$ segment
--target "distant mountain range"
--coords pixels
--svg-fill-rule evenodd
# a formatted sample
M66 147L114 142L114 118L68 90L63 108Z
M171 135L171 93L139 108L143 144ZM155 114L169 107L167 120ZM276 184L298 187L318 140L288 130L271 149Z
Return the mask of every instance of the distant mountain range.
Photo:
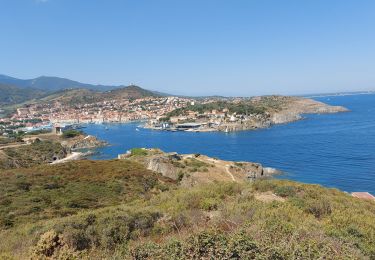
M95 85L83 83L64 78L54 77L46 77L44 76L33 79L19 79L4 75L0 75L0 105L10 105L17 104L32 100L38 100L47 102L54 100L64 100L67 102L94 102L106 99L127 98L131 99L152 96L167 96L167 94L154 91L149 91L134 85L128 86L115 86Z
M95 85L83 83L64 78L54 77L41 76L34 79L19 79L4 75L0 75L0 84L6 84L16 86L20 88L28 88L39 89L48 92L52 92L64 89L73 88L82 88L94 90L99 91L106 91L117 88L120 86L115 86Z

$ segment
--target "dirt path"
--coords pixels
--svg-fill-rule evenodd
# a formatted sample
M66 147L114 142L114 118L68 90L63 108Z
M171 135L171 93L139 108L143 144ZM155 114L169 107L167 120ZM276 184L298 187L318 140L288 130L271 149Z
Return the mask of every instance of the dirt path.
M206 158L203 160L200 158L197 159L204 162L210 162L214 163L216 167L223 169L224 168L226 173L227 173L234 182L238 182L237 181L233 175L230 171L231 164L224 164L224 161L220 160L218 160L211 158Z
M229 168L230 170L230 165L226 165L225 168L226 171L230 176L233 181L237 181L236 180L233 175L230 171Z
M8 148L13 148L21 146L29 145L30 144L23 143L21 144L16 144L4 146L0 147L0 151L1 150Z
M72 152L71 154L64 158L53 162L50 164L57 164L66 162L74 160L79 160L83 155L83 153L79 152Z

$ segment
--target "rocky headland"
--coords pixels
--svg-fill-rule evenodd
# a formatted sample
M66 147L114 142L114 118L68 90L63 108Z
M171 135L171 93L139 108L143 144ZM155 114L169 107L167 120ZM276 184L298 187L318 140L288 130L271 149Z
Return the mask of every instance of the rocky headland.
M299 97L285 96L263 96L247 99L238 99L206 103L191 105L187 107L170 112L160 119L158 124L153 121L146 124L147 128L163 130L201 132L212 131L220 131L229 132L247 130L251 130L270 127L277 124L282 124L301 120L305 114L321 114L345 112L350 111L346 108L341 106L333 106L312 99Z
M70 140L66 140L61 143L66 146L70 148L68 149L74 150L83 149L87 149L96 148L108 145L108 143L104 141L100 140L96 137L91 135L80 135Z
M312 114L325 114L345 112L350 111L346 108L341 106L332 106L312 99L297 97L290 97L274 96L273 99L278 103L276 107L267 107L266 112L249 117L245 120L240 120L233 122L225 122L218 127L218 131L224 131L229 132L236 131L257 129L270 127L273 125L291 123L303 119L303 115ZM261 97L251 99L255 104L263 102Z
M189 154L167 153L157 149L136 148L129 151L128 153L119 155L117 158L139 162L149 170L159 173L163 176L178 181L181 186L190 187L199 184L204 184L224 181L233 182L241 182L250 181L261 178L269 177L280 172L272 168L263 167L262 164L250 162L240 162L226 161L199 154Z

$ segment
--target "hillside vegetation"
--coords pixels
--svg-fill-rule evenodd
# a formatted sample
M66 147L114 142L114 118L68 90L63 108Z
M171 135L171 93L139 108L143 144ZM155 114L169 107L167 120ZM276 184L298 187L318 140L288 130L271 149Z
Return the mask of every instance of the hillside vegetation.
M159 95L151 91L146 90L141 88L137 86L128 86L105 92L101 92L95 91L88 89L67 89L58 91L44 97L38 101L44 103L49 103L57 101L64 104L69 105L78 105L94 103L103 101L125 99L137 99L145 97L155 97Z
M126 86L115 86L95 85L83 83L63 78L55 77L48 77L44 76L33 79L19 79L3 75L0 75L0 105L8 106L25 103L36 102L42 102L47 103L55 101L70 105L75 105L99 102L104 100L119 99L136 99L146 97L153 97L166 95L161 93L150 91L134 85Z
M263 114L267 112L276 111L280 110L288 101L290 101L291 97L277 96L264 96L247 100L243 100L238 102L226 101L218 101L207 103L199 103L182 108L177 109L167 114L166 117L169 118L173 116L178 116L186 114L189 111L193 111L202 114L205 112L210 112L213 110L222 111L225 109L227 109L229 113L233 114L234 113L245 115L256 114Z
M1 84L0 82L0 105L6 106L20 103L25 102L25 101L41 97L47 92L45 92L41 90L31 88L29 89L23 89L16 86L5 84Z
M21 143L14 147L11 147L0 150L0 169L6 169L24 167L29 167L33 166L47 163L51 162L55 160L64 158L67 154L67 150L59 142L49 141L37 141L29 145Z
M46 92L53 92L65 89L72 88L83 88L100 91L105 91L116 88L116 86L93 85L79 82L64 78L56 77L43 76L31 79L20 79L4 75L0 75L0 84L8 84L16 86L20 88L27 89L31 89L29 88L35 89L42 90Z
M106 161L78 161L60 165L3 171L0 175L0 193L5 195L0 198L1 225L0 230L0 258L15 259L24 259L32 256L36 259L102 259L312 259L375 259L375 203L354 198L337 190L287 181L273 180L262 180L254 182L228 182L185 188L177 187L174 182L146 169L140 164L127 160Z

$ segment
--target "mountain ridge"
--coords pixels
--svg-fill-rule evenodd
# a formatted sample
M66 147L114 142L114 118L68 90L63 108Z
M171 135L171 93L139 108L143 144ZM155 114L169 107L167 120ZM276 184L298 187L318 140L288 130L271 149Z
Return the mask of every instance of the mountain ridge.
M10 84L22 88L33 88L40 89L46 91L53 92L59 90L70 88L86 88L98 91L106 91L119 87L117 86L97 85L84 83L72 80L66 78L51 76L41 76L36 78L30 79L20 79L6 75L0 74L0 83L6 84Z
M80 82L64 78L56 77L42 76L32 79L20 79L0 74L0 104L5 106L10 105L14 105L30 101L48 101L62 98L75 99L77 102L82 101L92 102L101 101L105 99L112 99L125 98L134 99L146 97L153 97L168 96L169 94L148 90L135 85L131 85L127 86L123 85L116 86L94 85ZM89 95L90 97L86 99L85 95Z

